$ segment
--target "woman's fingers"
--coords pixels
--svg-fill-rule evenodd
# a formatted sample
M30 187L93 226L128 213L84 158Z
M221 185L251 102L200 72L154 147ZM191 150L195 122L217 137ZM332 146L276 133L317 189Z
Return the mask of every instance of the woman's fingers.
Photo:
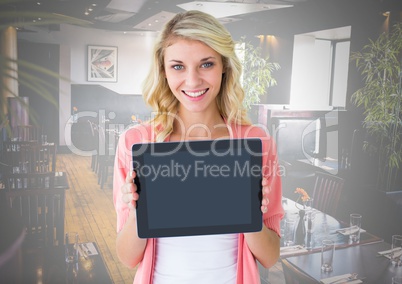
M266 213L268 210L268 208L269 200L267 196L270 192L271 191L271 187L269 186L269 182L267 178L264 177L262 181L262 204L261 209L262 213Z
M266 197L263 198L261 203L262 203L261 209L262 213L266 213L268 210L269 199Z
M135 184L134 183L134 179L136 175L135 171L131 171L127 174L126 179L126 183L121 187L122 197L122 201L127 204L130 209L135 209L136 207L136 201L138 200L139 196L137 192L137 188Z
M265 178L265 176L262 180L262 187L263 195L268 194L269 194L271 190L271 186L269 184L268 178Z
M129 171L127 175L126 176L126 183L133 183L133 181L136 176L136 172L134 171Z

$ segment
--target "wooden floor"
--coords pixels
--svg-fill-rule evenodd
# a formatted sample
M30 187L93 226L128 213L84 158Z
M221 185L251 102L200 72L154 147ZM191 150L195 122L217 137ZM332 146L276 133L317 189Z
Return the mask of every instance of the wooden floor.
M123 266L118 259L115 250L116 228L116 214L114 210L112 194L111 179L110 177L104 189L101 189L97 182L97 176L91 169L91 158L80 156L73 154L58 154L57 167L57 171L62 171L67 173L69 184L69 189L66 194L66 207L65 228L66 232L71 231L75 231L79 233L80 241L85 242L95 241L98 245L114 283L132 283L135 275L135 270L129 269Z
M109 178L103 189L101 189L97 182L97 176L91 169L91 158L72 154L58 154L57 167L56 171L62 171L67 173L70 187L66 194L66 207L65 230L78 232L80 237L80 242L86 242L95 241L98 245L114 283L132 283L135 275L135 269L128 269L121 264L118 259L115 250L116 228L116 214L114 210L112 192L112 177ZM265 274L263 284L269 283L274 284L285 284L280 263L278 262L275 266L269 269L269 273Z

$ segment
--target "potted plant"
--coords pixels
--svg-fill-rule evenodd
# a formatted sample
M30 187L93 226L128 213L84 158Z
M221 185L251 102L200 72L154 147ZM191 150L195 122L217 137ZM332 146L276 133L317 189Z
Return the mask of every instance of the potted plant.
M364 86L352 94L352 100L355 105L363 108L363 113L364 117L363 126L372 140L371 142L364 141L364 150L376 153L378 170L377 185L386 191L392 191L402 159L402 120L401 101L402 97L401 90L401 64L400 62L402 54L402 23L397 23L392 28L389 33L382 33L376 40L372 40L359 51L351 53L351 60L356 62L357 67L363 77L364 82Z
M264 58L261 54L261 48L253 46L250 42L246 42L244 36L239 43L240 49L240 58L242 59L243 67L242 83L245 93L245 98L243 104L246 109L249 110L253 104L258 104L262 95L266 94L267 89L272 86L276 85L277 81L273 78L272 73L280 68L280 64L269 62L269 56Z

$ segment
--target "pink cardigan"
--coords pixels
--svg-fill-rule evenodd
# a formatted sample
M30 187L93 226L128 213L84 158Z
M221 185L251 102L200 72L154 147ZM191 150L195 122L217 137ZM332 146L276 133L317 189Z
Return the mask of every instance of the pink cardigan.
M233 125L227 125L231 138L246 138L257 137L262 140L263 150L263 173L264 177L268 178L272 190L268 197L270 202L268 207L268 211L263 215L263 219L265 226L280 235L280 222L284 214L281 201L282 196L281 181L279 174L275 144L273 140L262 128L256 126L231 124ZM113 199L117 215L117 233L122 229L129 215L129 208L121 200L121 193L120 188L124 184L126 175L131 168L131 147L133 143L154 141L154 134L151 125L146 124L142 125L138 125L125 131L121 136L118 144L114 169L113 192ZM259 273L255 258L248 247L243 234L239 234L238 251L237 284L255 284L260 283ZM143 258L138 267L133 284L152 284L155 261L155 249L156 243L155 239L148 239Z

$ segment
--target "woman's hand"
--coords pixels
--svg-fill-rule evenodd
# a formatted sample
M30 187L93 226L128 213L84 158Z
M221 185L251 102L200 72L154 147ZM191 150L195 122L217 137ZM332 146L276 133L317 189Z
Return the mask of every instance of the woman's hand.
M138 198L139 200L139 195L137 192L137 187L134 182L134 178L136 177L136 173L137 172L133 171L132 172L128 172L125 180L125 184L121 187L122 197L122 201L127 204L127 205L130 209L136 209L136 205Z
M244 233L245 238L248 246L250 250L256 259L266 268L273 266L277 261L279 257L280 239L277 233L270 229L263 223L262 230L258 232ZM262 192L261 209L262 213L268 212L268 207L270 202L268 196L270 194L271 190L270 182L268 178L263 178L261 183L262 187Z
M122 194L121 199L128 206L129 210L130 208L128 217L122 229L118 234L116 241L116 247L117 255L121 262L130 268L134 268L143 258L144 252L148 240L139 238L137 232L137 227L136 210L135 210L139 196L137 191L137 187L134 182L134 178L136 177L136 173L133 171L127 173L124 185L120 189Z
M268 210L269 199L268 199L267 195L270 193L271 189L269 185L268 184L268 179L264 177L262 181L262 202L261 209L262 213L266 213Z

